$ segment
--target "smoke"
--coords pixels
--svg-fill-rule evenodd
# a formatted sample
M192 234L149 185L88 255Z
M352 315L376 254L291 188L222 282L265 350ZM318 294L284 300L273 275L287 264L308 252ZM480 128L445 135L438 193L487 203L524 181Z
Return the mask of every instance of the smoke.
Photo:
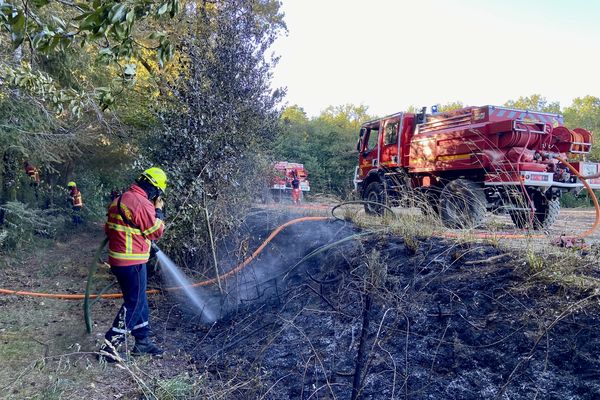
M186 311L194 315L200 316L202 321L208 323L224 318L244 307L260 304L280 299L290 285L295 283L308 268L321 268L318 256L291 270L303 257L316 249L355 233L351 224L340 221L305 221L287 227L274 238L257 258L234 276L221 281L222 293L216 284L209 288L186 288ZM219 257L219 270L222 274L236 267L241 261L255 250L277 226L298 216L263 211L249 215L234 235L220 244L218 251ZM241 243L245 243L247 248L246 252L236 257L232 255ZM203 310L201 316L198 310Z

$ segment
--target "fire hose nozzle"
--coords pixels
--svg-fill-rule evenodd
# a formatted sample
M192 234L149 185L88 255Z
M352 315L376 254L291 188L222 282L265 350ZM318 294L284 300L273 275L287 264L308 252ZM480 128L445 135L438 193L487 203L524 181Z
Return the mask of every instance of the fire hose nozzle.
M161 252L161 250L154 241L151 241L150 250L153 255L159 252Z

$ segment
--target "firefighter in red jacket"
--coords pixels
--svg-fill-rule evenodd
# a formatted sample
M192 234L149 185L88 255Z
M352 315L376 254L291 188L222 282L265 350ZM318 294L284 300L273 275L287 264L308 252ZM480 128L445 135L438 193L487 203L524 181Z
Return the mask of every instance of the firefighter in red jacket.
M70 191L69 195L71 196L69 200L72 206L73 214L72 220L74 224L79 224L83 222L80 214L83 207L83 202L81 193L77 187L76 182L71 181L67 185Z
M37 201L39 198L40 174L38 168L33 165L28 162L30 161L25 161L24 164L25 173L29 176L30 180L30 185L34 190L34 194Z
M292 194L292 200L293 204L299 204L300 202L300 196L301 192L300 187L300 181L298 177L298 174L296 170L293 170L292 175L292 179L291 183L292 189L291 196Z
M24 164L24 168L26 173L29 177L31 186L35 187L39 186L40 182L40 176L39 171L35 166L31 164L27 161L25 161Z
M100 350L100 355L108 362L116 361L117 347L126 340L126 334L130 332L136 341L131 353L138 354L162 355L163 350L149 340L149 311L146 294L147 286L147 271L146 264L150 257L151 242L160 238L164 230L163 202L161 196L166 188L168 178L162 169L154 167L143 172L127 191L112 201L109 207L105 231L108 237L108 253L111 270L117 279L123 294L124 302L116 316L112 326L105 334L105 341Z

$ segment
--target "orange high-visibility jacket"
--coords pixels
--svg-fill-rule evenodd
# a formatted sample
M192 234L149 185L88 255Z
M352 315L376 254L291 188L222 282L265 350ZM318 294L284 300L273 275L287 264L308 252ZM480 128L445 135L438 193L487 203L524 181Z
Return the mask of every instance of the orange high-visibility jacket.
M119 198L114 199L108 208L108 218L104 228L109 240L109 265L114 266L126 266L146 263L149 258L150 242L163 236L164 224L162 220L156 217L156 212L154 206L143 189L134 184L121 197L121 209L132 225L123 220L117 207Z
M40 182L40 178L38 169L35 167L31 165L28 165L25 169L26 173L30 178L33 182L38 183Z
M83 204L81 192L75 187L72 187L70 193L72 205L74 207L83 207Z

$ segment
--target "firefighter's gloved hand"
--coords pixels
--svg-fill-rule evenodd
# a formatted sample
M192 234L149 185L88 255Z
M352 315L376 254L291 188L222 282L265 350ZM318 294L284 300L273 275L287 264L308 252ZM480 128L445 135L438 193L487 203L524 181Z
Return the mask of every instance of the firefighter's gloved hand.
M150 258L151 258L155 257L157 252L160 250L157 245L156 245L154 241L152 241L150 247Z
M163 220L164 220L165 216L164 207L164 203L163 199L159 196L154 200L155 214L156 218Z

